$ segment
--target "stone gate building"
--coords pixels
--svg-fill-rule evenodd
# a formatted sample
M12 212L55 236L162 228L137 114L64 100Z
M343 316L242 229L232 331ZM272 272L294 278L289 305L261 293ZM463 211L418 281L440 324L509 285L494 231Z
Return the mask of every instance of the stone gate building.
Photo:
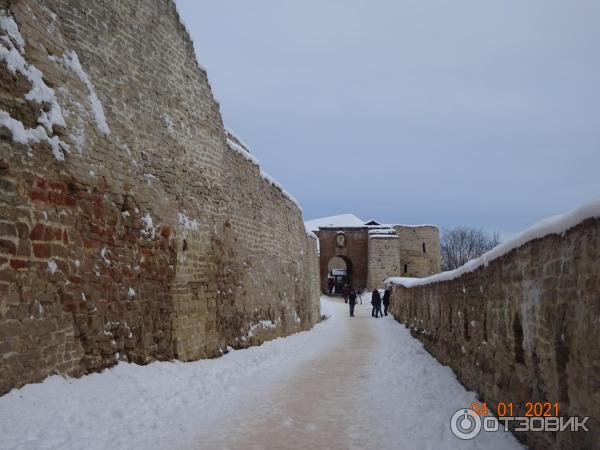
M433 225L416 225L382 224L374 220L364 221L351 214L316 219L306 222L307 230L314 232L319 237L321 287L323 291L327 290L329 278L333 278L338 285L346 282L359 289L363 288L372 289L382 287L385 279L393 276L422 277L434 274L441 270L441 255L439 229Z

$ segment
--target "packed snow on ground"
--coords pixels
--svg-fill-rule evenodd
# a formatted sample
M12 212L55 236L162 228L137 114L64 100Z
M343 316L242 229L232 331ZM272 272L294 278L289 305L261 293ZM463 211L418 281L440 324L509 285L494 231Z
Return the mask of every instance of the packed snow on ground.
M562 234L587 219L600 217L600 197L582 205L571 212L547 218L535 224L513 238L500 244L478 258L469 261L464 265L454 270L440 273L424 278L393 277L386 279L385 284L396 284L408 287L418 286L457 278L465 273L471 272L482 266L486 266L492 261L525 244L530 241L552 234Z
M303 448L311 444L312 448L443 449L504 449L521 448L512 435L502 432L482 434L472 441L460 441L450 433L449 418L457 410L468 406L476 397L460 385L450 369L439 364L407 330L390 317L375 319L370 317L370 305L357 305L356 317L350 318L344 301L323 298L322 311L328 318L309 331L265 343L261 346L231 352L218 359L193 362L157 362L144 366L122 363L110 370L76 379L53 376L38 384L31 384L0 397L0 447L4 449L130 449Z

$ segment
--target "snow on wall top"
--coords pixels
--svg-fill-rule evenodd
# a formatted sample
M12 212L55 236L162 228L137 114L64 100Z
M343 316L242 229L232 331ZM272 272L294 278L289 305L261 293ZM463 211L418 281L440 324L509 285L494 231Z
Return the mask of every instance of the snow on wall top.
M247 145L229 128L225 128L226 136L226 142L229 149L239 154L254 165L260 168L260 162L255 156L251 154ZM287 191L283 187L278 181L261 169L260 172L262 178L278 190L302 211L302 209L298 201Z
M250 148L239 136L239 135L235 133L232 129L228 127L224 127L228 138L229 138L235 142L248 152L250 152L249 148Z
M310 220L305 222L307 229L313 231L318 231L319 227L359 228L365 228L364 221L352 214L344 214L340 215L326 217Z
M369 235L369 239L398 239L400 238L396 235L386 234L376 234L374 235Z
M317 239L318 239L317 235L309 229L308 229L305 224L305 230L307 235L312 238Z
M368 232L369 239L397 239L399 238L395 230L390 228L376 227L378 228L370 228Z
M469 261L464 265L454 270L440 273L424 278L412 278L394 277L386 279L385 284L395 284L407 287L421 286L433 283L455 279L466 273L471 272L482 266L487 266L490 262L531 241L552 234L562 234L587 219L592 218L600 218L600 198L597 198L568 213L554 216L544 219L530 227L512 239L500 244L480 257Z
M281 191L281 193L296 205L301 211L302 209L299 203L290 193L286 191L280 183L264 171L260 169L260 173L263 179L269 183L277 189Z
M438 229L439 228L437 225L429 224L392 224L388 226L391 227L402 227L413 228L430 227Z
M387 234L396 235L396 231L394 229L388 228L375 228L373 229L369 229L368 234L370 235Z
M260 166L259 160L251 154L247 145L241 141L241 140L233 131L228 128L225 128L226 134L226 142L228 147L233 151L239 154L256 166Z

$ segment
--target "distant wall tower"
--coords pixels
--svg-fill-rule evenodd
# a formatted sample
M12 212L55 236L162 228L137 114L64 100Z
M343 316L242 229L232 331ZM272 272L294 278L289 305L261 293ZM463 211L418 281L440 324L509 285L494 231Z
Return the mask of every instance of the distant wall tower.
M441 271L441 256L440 235L439 230L436 226L430 225L408 226L410 225L394 225L393 227L399 239L399 248L400 268L399 275L403 277L424 277L437 273Z

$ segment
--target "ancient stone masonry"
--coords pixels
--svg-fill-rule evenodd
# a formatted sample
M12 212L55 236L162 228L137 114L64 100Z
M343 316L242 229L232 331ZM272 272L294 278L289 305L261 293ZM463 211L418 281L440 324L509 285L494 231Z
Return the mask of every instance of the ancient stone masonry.
M559 402L559 416L589 416L588 427L591 432L533 432L517 435L532 449L595 449L600 441L600 248L600 218L589 218L560 234L551 234L532 240L481 266L452 279L445 279L443 274L406 286L393 284L391 310L396 319L405 324L435 357L452 368L466 387L479 393L494 412L500 402L514 402L514 416L522 416L526 411L525 402Z
M53 373L79 375L109 367L121 360L143 363L158 359L191 360L219 355L228 346L243 347L312 327L319 317L319 271L315 238L306 234L301 211L293 198L263 172L240 140L225 130L204 69L197 64L192 44L171 0L110 0L99 2L67 0L0 1L0 394Z

